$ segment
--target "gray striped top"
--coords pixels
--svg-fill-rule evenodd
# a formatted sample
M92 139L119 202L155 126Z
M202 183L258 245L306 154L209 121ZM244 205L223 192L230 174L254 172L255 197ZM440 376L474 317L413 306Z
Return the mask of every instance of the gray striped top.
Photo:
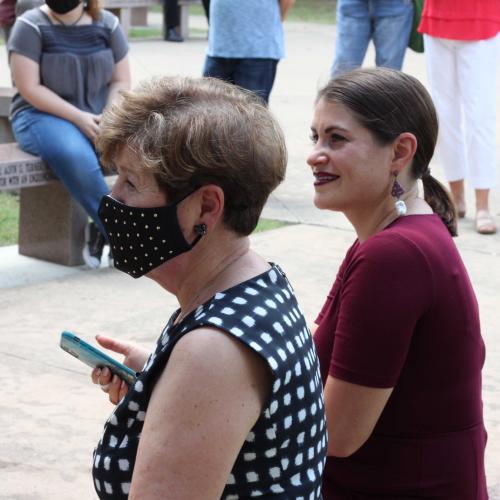
M88 25L69 26L53 24L49 17L38 7L26 12L16 20L9 39L8 47L9 55L13 52L19 53L39 64L41 83L61 97L83 111L100 114L105 106L114 67L128 52L128 44L117 17L107 11L102 11L100 19ZM10 112L10 117L31 106L20 94L16 94L13 99Z

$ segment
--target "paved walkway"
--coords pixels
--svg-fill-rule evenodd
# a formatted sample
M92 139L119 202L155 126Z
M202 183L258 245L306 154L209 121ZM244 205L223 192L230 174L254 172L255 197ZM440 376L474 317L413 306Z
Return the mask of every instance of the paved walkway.
M58 266L18 256L16 247L2 247L0 251L0 357L3 393L0 403L0 468L2 481L0 499L35 500L86 500L95 498L90 477L91 454L110 409L102 394L89 383L87 370L57 347L61 330L70 329L89 339L99 331L151 345L161 330L167 317L176 306L176 300L147 279L135 281L117 271L106 268L96 271ZM280 63L276 85L271 100L271 107L285 128L290 152L290 161L286 180L265 207L265 216L301 223L253 236L254 247L266 258L280 263L295 286L303 311L309 319L313 319L329 287L342 257L355 236L343 216L319 211L312 206L312 182L305 160L309 147L308 134L314 93L327 80L332 51L333 27L290 23L287 27L288 59ZM487 472L492 498L500 498L500 336L498 330L500 298L500 236L480 237L473 230L471 217L460 223L460 236L456 241L472 278L480 305L483 333L487 348L487 359L484 371L484 391L485 415L489 436L487 452ZM206 40L200 36L178 45L159 41L137 41L130 45L134 82L159 73L199 75L203 63ZM423 56L408 53L405 70L425 81ZM0 85L9 85L4 52L0 50ZM493 207L500 224L500 192L498 188L493 194ZM195 18L193 24L202 28L204 18ZM440 177L440 168L437 162L432 169Z

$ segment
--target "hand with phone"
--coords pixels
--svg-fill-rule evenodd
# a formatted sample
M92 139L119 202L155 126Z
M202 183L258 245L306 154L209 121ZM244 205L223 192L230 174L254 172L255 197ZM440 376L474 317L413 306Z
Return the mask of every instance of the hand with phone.
M96 339L100 346L106 349L124 356L123 363L130 368L137 372L141 371L150 354L147 350L131 342L123 341L108 336L97 335ZM93 383L101 385L101 389L108 394L109 399L111 403L116 404L125 396L128 391L128 384L121 378L117 375L112 373L108 367L93 369L91 376Z

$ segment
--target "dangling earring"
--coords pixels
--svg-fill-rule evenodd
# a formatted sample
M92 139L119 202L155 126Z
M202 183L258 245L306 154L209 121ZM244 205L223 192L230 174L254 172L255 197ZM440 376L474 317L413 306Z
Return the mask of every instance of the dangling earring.
M397 178L395 178L391 193L392 196L397 199L395 202L395 209L398 216L404 216L407 212L407 208L406 203L399 198L404 194L405 191L397 180Z

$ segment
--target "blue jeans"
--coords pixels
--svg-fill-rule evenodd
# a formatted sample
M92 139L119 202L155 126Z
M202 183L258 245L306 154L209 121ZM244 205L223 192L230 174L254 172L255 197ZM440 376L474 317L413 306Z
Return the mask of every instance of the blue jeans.
M257 58L224 58L207 56L203 72L203 76L208 77L215 77L229 82L256 93L267 103L275 80L277 65L279 61L275 59Z
M101 198L110 191L105 182L94 146L87 138L74 124L56 116L44 113L32 108L28 108L17 113L12 120L12 128L16 139L22 150L41 157L65 186L72 196L85 210L98 226L103 234L106 234L97 213Z
M370 40L373 39L376 52L376 65L401 70L411 30L413 17L413 0L338 0L337 7L337 33L335 58L332 68L332 77L361 66Z

